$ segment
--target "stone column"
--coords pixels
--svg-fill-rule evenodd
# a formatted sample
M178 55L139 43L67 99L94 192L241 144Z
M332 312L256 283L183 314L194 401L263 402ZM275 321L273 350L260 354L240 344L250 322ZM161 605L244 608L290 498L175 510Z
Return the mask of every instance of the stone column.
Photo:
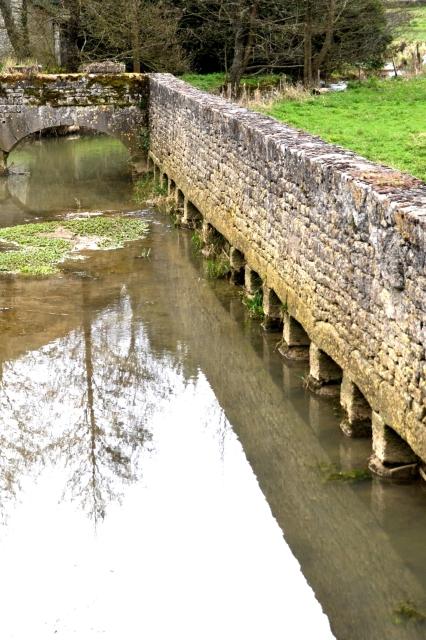
M342 370L333 359L318 347L315 343L311 342L309 352L310 374L308 380L308 388L321 395L334 396L338 395L340 391L340 384L342 377Z
M309 360L309 351L310 339L300 323L291 316L286 311L282 311L283 323L283 335L282 342L279 348L279 352L285 357L290 359L305 360Z
M185 195L184 200L183 214L181 222L182 226L189 228L195 228L202 218L201 214L198 210Z
M347 374L343 372L343 376L340 393L340 403L346 413L346 417L342 421L340 426L345 435L352 437L367 437L371 436L371 408L358 388L349 378Z
M236 248L231 246L229 253L229 260L231 268L230 283L237 285L243 285L245 280L245 260L243 254Z
M168 196L171 197L175 195L176 187L175 183L174 182L169 176L167 179L167 182Z
M282 327L282 304L275 292L265 284L263 286L263 301L264 319L262 325L263 329L267 331L279 331Z
M246 264L245 266L244 279L244 284L245 290L247 297L253 297L261 290L262 286L262 281L258 273L253 270Z
M387 425L379 414L373 411L372 416L373 450L373 454L370 460L369 467L372 472L382 477L397 480L410 481L418 476L418 467L419 459L409 446L391 427Z
M7 162L9 153L4 151L1 151L0 158L0 176L4 175L2 176L8 175L8 171Z

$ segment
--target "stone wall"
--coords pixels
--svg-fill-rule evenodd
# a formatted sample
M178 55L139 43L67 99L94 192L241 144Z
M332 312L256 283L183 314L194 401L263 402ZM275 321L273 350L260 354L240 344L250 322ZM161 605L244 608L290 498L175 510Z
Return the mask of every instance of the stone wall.
M399 434L422 459L426 461L426 385L425 326L426 294L425 262L426 236L426 185L412 177L372 163L352 153L210 95L203 93L168 75L155 74L150 77L150 141L152 158L210 223L242 253L248 265L260 275L265 285L276 293L288 313L302 325L315 345L333 359L362 393L376 415Z
M134 154L145 145L148 138L147 125L148 83L147 76L136 74L108 75L94 75L76 74L28 76L18 74L0 76L0 149L7 153L22 139L28 135L47 128L70 125L76 125L104 132L116 136L124 142Z

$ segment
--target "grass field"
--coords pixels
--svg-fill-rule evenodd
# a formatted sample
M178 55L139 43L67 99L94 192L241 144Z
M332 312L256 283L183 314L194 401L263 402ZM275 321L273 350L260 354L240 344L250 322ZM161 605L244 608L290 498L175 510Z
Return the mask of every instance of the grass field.
M188 73L181 76L182 79L199 89L212 93L218 93L226 81L226 77L225 73L212 73L203 75L194 73ZM242 84L245 84L249 87L256 88L263 88L277 86L280 81L280 75L265 74L264 75L248 76L244 76L242 79Z
M401 36L401 39L405 39L411 42L426 42L426 6L419 6L408 9L412 16L412 19L410 23L406 25Z
M345 92L314 96L298 101L285 100L276 102L262 111L281 121L318 135L325 140L350 149L372 160L400 169L426 181L426 75L408 80L390 80L380 81L374 80L351 88Z

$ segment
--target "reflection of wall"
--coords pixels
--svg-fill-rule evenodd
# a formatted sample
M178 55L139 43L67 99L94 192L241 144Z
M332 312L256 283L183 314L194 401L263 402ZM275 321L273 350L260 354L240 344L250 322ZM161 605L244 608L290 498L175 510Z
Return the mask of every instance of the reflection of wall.
M426 410L424 310L426 306L425 272L426 230L424 211L426 204L426 186L418 180L367 161L349 152L195 89L170 76L156 74L150 78L150 141L154 160L196 206L210 223L244 254L249 264L277 294L289 311L304 327L313 341L337 362L361 390L373 408L426 460Z
M145 267L150 271L127 285L130 296L137 298L140 288L149 303L138 307L154 353L161 354L165 348L172 353L184 345L186 349L184 362L187 372L201 370L208 379L221 406L236 432L274 515L285 535L286 540L301 563L302 569L329 617L336 637L348 640L385 637L391 640L401 640L401 628L392 623L392 608L409 598L421 603L425 589L406 566L403 547L400 555L392 539L381 527L376 518L351 486L322 482L317 466L328 459L326 450L285 391L274 384L265 367L263 360L246 339L244 324L235 320L190 260L191 248L190 236L183 233L171 244L165 240L151 238L152 259ZM417 629L408 629L405 640L419 638ZM157 327L160 313L162 327L167 326L167 333ZM327 414L323 409L322 428L326 427ZM344 438L339 429L336 419L336 437Z
M154 374L149 384L157 390L163 385L166 395L172 393L172 380L167 380L167 369L176 368L188 377L196 376L199 369L205 374L227 416L238 435L263 492L291 547L301 563L303 571L331 619L336 636L343 639L374 638L401 639L401 628L392 624L392 607L405 600L421 601L424 591L393 546L393 542L352 488L341 484L322 484L316 465L327 459L327 452L284 391L274 384L261 358L244 336L245 326L237 321L190 260L190 234L169 232L155 224L145 243L151 248L150 260L138 260L140 246L121 252L103 252L85 265L88 279L15 280L2 295L0 305L16 308L8 335L0 325L2 362L27 352L30 356L45 343L51 343L43 352L45 360L55 347L57 363L82 369L82 351L81 330L90 323L94 350L93 368L110 364L103 379L109 381L108 393L102 393L103 385L99 384L100 396L116 404L120 386L114 377L123 365L111 359L111 354L122 351L123 337L130 333L130 322L140 333L143 326L144 341L136 339L134 352L141 361L149 364L148 371ZM79 429L72 449L68 445L73 434L70 428L65 443L73 456L72 467L78 469L87 453L87 430ZM57 392L67 396L66 377L58 376ZM414 625L403 637L408 640L418 637ZM123 406L133 406L126 395ZM130 383L129 388L141 378L136 375ZM65 336L54 345L55 338Z

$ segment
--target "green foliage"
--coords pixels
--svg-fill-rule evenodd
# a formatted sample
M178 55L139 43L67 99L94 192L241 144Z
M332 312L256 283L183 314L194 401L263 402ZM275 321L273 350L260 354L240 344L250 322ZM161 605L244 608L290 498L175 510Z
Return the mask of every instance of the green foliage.
M142 206L150 202L156 202L158 199L167 197L168 190L166 185L162 185L156 181L152 173L148 173L137 180L134 186L134 192L133 196L135 201L138 205Z
M14 273L31 276L56 274L59 270L58 264L69 257L73 244L73 237L99 238L99 248L121 248L126 242L137 240L144 237L147 232L147 224L143 221L136 219L117 216L97 217L21 225L0 229L0 240L10 244L9 250L0 252L0 271ZM71 233L71 238L51 237L60 229Z
M149 130L147 129L142 129L139 136L141 149L145 151L148 151L150 147L150 139Z
M282 121L320 136L327 141L337 144L352 150L373 161L385 164L407 172L426 181L426 135L425 114L426 92L426 75L410 79L376 80L351 86L349 91L316 96L304 101L280 100L262 111Z
M369 480L371 479L371 474L369 470L365 469L356 469L356 468L345 471L336 467L334 464L320 463L319 468L324 481L329 482L339 481L346 482L353 482Z
M204 246L204 242L202 236L200 232L196 230L197 231L194 231L191 237L191 242L194 253L199 254Z
M394 623L400 625L400 624L415 623L422 623L422 624L426 622L426 614L419 610L414 603L410 601L400 603L393 611L394 617Z
M257 291L253 296L243 295L242 302L247 307L250 317L257 319L261 319L264 317L263 300L263 296L261 291Z
M204 264L206 274L209 279L221 279L226 277L229 273L231 268L228 258L224 255L220 255L220 256L212 258L207 259Z

